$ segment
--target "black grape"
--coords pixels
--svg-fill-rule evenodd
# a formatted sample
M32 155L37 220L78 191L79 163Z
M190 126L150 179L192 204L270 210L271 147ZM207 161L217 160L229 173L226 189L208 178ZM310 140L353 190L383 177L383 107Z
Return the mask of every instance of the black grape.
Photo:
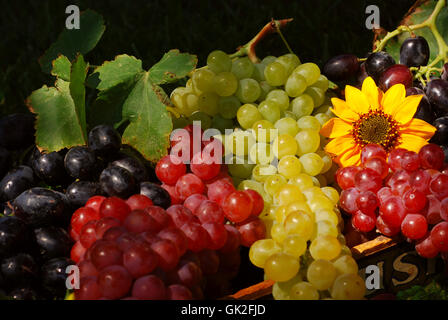
M18 252L26 248L29 243L29 229L25 222L18 218L13 216L7 217L0 217L0 257L4 257Z
M15 198L24 191L32 187L35 182L33 170L30 167L22 165L13 169L6 174L0 182L0 197L2 201L7 201L11 200Z
M34 136L35 132L34 125L34 116L30 114L11 114L0 119L0 146L10 150L26 149L26 148L34 143Z
M68 183L66 182L70 181L64 166L64 158L57 152L52 152L47 154L40 154L33 157L32 166L36 175L37 176L48 184L52 186Z
M417 118L425 121L429 123L431 123L435 120L436 116L434 111L432 109L431 103L430 103L428 98L426 97L425 93L422 89L415 87L411 87L406 89L406 96L413 95L423 95L416 112L414 115L414 118Z
M66 195L69 203L75 208L83 207L89 198L95 195L103 195L102 189L100 183L96 182L84 181L77 181L68 186L66 191Z
M86 147L82 146L78 146L70 149L67 153L64 160L64 164L66 169L70 176L76 179L87 180L95 180L97 176L98 170L98 162L96 157L94 151Z
M7 287L16 287L23 284L29 285L35 282L38 276L39 268L37 264L31 255L24 253L20 253L16 255L5 259L1 262L1 273L3 274L5 282Z
M100 156L105 157L109 157L114 155L120 150L121 146L121 137L119 133L111 126L107 125L98 125L91 130L88 135L88 144L89 148L95 152Z
M113 161L110 165L111 166L116 166L121 167L129 171L133 176L136 182L139 183L144 181L148 179L148 174L147 170L143 164L137 159L132 157L127 157Z
M167 209L171 204L171 199L169 193L159 185L149 182L142 182L140 185L140 194L144 195L151 199L154 205L159 206L165 209Z
M400 48L400 63L405 65L409 67L417 67L426 65L428 63L430 55L430 51L428 43L425 38L421 37L422 36L418 36L413 38L411 37L406 39L402 44Z
M68 206L66 196L59 192L39 187L35 187L22 193L15 199L13 204L15 215L20 218L33 227L38 227L48 225L52 225L59 222L66 222L68 210Z
M323 68L322 73L324 75L330 80L335 82L339 81L348 80L353 77L358 73L359 69L359 63L358 59L355 55L351 54L344 54L333 57L327 61Z
M127 170L121 167L116 166L112 166L103 170L101 174L99 179L102 189L110 196L115 196L123 198L127 198L135 192L136 188L136 184L133 175Z
M11 163L11 156L10 152L6 149L2 147L0 147L0 177L3 177L8 170L9 170Z
M69 256L71 248L73 243L68 233L62 228L53 226L48 226L50 227L36 228L34 231L35 238L39 251L40 255L44 261L54 258L62 256Z
M61 299L65 297L66 289L66 280L68 275L66 272L66 268L70 265L76 264L68 258L60 257L49 260L41 266L41 281L43 289L49 293L52 297L56 297Z
M435 105L440 111L444 113L448 113L448 81L440 79L434 79L429 82L426 88L426 93L431 103Z
M431 142L441 145L447 145L448 143L448 116L444 116L436 119L433 124L436 128L437 130L431 140Z
M24 287L16 288L11 291L8 295L9 298L13 300L36 300L40 299L40 297L37 292L36 290L31 287L27 286L22 286Z
M367 58L365 62L366 72L370 76L377 82L386 69L395 64L395 60L388 53L383 51L378 51L380 52L375 52L370 54Z

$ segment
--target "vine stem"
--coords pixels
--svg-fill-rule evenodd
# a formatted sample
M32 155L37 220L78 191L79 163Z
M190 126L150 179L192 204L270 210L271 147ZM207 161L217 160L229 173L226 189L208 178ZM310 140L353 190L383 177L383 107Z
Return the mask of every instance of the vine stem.
M446 0L438 0L438 1L431 15L424 21L418 24L411 25L407 26L403 25L399 26L392 32L388 32L384 38L376 42L373 52L377 52L383 50L389 40L399 35L404 32L412 33L415 30L425 28L429 28L437 42L438 48L438 54L430 64L426 66L422 66L414 69L416 72L415 78L420 80L424 86L426 84L422 76L424 75L428 79L432 71L441 71L441 69L434 66L441 61L448 62L448 47L436 26L436 20L443 7L446 7Z
M268 23L258 32L256 36L243 46L238 47L236 52L228 56L233 59L233 58L247 55L250 60L254 63L256 63L260 61L256 55L255 48L258 43L267 35L275 32L279 33L282 39L285 43L289 51L292 52L291 49L284 38L279 29L284 26L288 23L294 19L290 18L288 19L275 20L273 19Z

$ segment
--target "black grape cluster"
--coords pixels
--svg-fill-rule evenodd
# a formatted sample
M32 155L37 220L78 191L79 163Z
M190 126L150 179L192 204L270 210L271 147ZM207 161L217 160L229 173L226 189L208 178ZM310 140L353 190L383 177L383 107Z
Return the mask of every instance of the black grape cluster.
M440 145L445 153L445 161L448 161L448 64L445 64L440 77L423 78L428 82L424 87L419 80L414 80L410 68L424 66L428 64L430 53L429 45L425 38L419 36L406 39L402 44L400 50L400 64L396 63L395 59L385 51L381 51L370 53L365 60L361 61L354 54L345 54L333 57L323 66L323 74L342 88L348 83L360 88L364 79L368 76L372 77L380 88L385 91L395 84L400 83L406 87L406 95L413 95L420 94L424 95L414 116L427 122L436 127L437 131L430 142Z
M0 119L0 296L15 299L64 299L66 292L66 267L75 263L70 260L70 251L73 243L67 231L73 211L85 205L88 199L95 195L105 195L126 198L133 194L141 193L153 199L154 204L167 208L171 203L169 193L156 184L148 181L157 181L153 169L134 151L122 146L120 134L111 126L101 125L95 127L88 133L88 145L75 147L57 152L41 153L34 144L34 116L26 114L12 114Z

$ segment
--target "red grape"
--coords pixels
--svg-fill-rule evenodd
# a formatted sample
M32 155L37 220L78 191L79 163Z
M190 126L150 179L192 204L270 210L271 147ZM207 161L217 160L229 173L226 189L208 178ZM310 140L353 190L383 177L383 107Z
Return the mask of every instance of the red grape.
M75 296L76 300L98 300L101 296L101 292L97 281L97 277L95 276L87 276L89 277L85 277L81 278L80 283L80 288L76 290L75 291Z
M218 271L220 261L216 251L212 250L204 250L200 252L199 251L198 255L200 262L200 264L203 275L212 275L217 273Z
M448 198L444 198L440 203L440 216L443 220L448 221Z
M81 278L93 276L95 277L98 275L98 271L92 262L88 260L83 260L78 263L80 279Z
M100 291L102 296L109 299L119 299L125 296L129 291L131 287L132 283L132 277L124 267L117 265L104 268L99 274L98 279L98 283Z
M377 157L373 157L369 159L364 163L364 168L368 168L373 170L379 174L381 178L382 179L386 178L389 172L389 167L387 163L384 159Z
M373 213L378 206L379 204L377 196L371 191L364 191L359 193L358 197L356 199L356 204L359 210L363 212L365 214Z
M383 205L383 204L389 197L394 196L394 195L392 191L389 187L383 187L377 192L377 196L379 203L379 205Z
M112 241L100 240L95 242L92 246L90 250L91 260L97 269L101 271L105 267L113 265L122 265L122 253L118 246Z
M197 263L190 261L184 261L180 263L176 272L176 275L179 283L191 288L199 284L201 280L202 276L202 271L200 267L199 267Z
M201 194L205 191L205 187L201 179L195 175L191 173L188 173L179 178L177 182L176 181L175 189L176 193L179 198L179 199L184 200L193 194L197 194L197 193Z
M162 228L164 228L174 224L174 222L172 222L171 218L164 209L158 206L149 206L151 207L147 207L144 211L148 213L155 221L157 221Z
M400 231L400 226L393 226L384 222L383 218L380 216L378 216L376 222L376 226L379 232L382 234L386 236L391 237L398 234Z
M406 214L406 211L401 198L396 196L393 196L386 200L382 206L380 206L380 214L384 221L389 225L395 227L399 227L401 224Z
M188 247L188 240L184 233L179 229L175 228L168 228L161 230L157 235L160 239L164 239L172 241L174 243L178 250L179 256L182 256L186 251Z
M151 199L145 196L140 194L135 194L137 195L133 195L127 199L126 203L127 203L131 210L135 210L139 209L142 210L148 207L153 205L153 203Z
M88 207L93 209L98 212L100 211L100 208L102 203L106 198L107 197L97 195L92 197L86 202L85 207Z
M76 263L77 263L82 259L84 255L86 250L84 246L82 245L80 241L77 241L73 246L70 253L70 258Z
M129 232L135 233L139 233L147 231L152 232L157 232L161 230L162 226L150 215L149 215L147 211L143 210L133 210L124 221L124 225Z
M378 173L371 169L367 168L363 169L355 175L355 187L362 191L371 191L375 192L379 190L382 186L382 181L381 177Z
M120 221L118 219L111 217L104 217L97 221L96 223L95 230L97 239L101 239L106 231L113 227L116 227L121 225Z
M235 191L235 188L231 182L230 182L226 179L220 179L208 185L207 194L209 200L214 201L221 205L228 195Z
M414 240L419 239L425 236L427 232L428 227L427 222L424 216L420 214L408 214L404 219L401 225L401 230L404 236L410 239Z
M438 170L442 169L444 162L444 157L445 159L444 153L441 147L435 144L427 144L421 148L418 154L421 164L422 168L427 169L434 169Z
M158 256L159 266L162 270L167 271L171 270L175 268L179 260L179 254L178 250L176 246L172 241L164 239L160 239L160 240L155 242L151 244L151 248Z
M368 232L374 229L376 224L376 217L374 213L370 213L366 214L359 210L353 215L351 220L354 228L362 232Z
M127 232L126 228L125 228L122 226L117 226L115 227L110 228L105 232L104 233L102 239L106 240L113 241L117 240L120 236Z
M442 221L441 217L442 213L441 202L434 195L430 194L431 195L427 195L427 202L428 204L423 213L426 217L428 224L433 225L438 223Z
M197 222L197 219L188 208L184 207L183 205L177 204L178 205L173 205L168 208L166 212L171 218L171 219L176 227L180 228L186 223Z
M430 183L430 189L433 194L439 199L441 200L447 197L448 195L448 175L442 174L436 175L438 176L433 177Z
M210 242L210 238L207 232L200 224L194 222L190 222L182 225L182 230L188 239L188 249L194 252L198 252L208 247Z
M349 167L339 168L336 173L336 179L339 186L343 189L347 189L355 186L354 178L356 174L362 170L362 168L357 166L347 166Z
M431 237L429 233L426 237L418 241L415 247L416 250L419 255L423 257L428 259L436 257L438 255L439 251L434 245L431 239Z
M213 222L223 224L225 219L223 210L219 204L213 201L208 200L204 200L196 209L194 213L199 219L201 223L211 223Z
M389 165L394 171L403 169L402 168L401 165L401 159L403 155L407 150L402 148L398 148L394 149L389 153L387 161L388 161Z
M368 144L362 148L361 155L361 163L364 165L366 162L368 160L375 157L385 160L387 159L387 154L383 147L377 144Z
M111 197L104 199L100 207L100 213L101 217L112 217L117 219L121 221L125 221L124 220L130 212L131 210L129 206L127 205L125 201L117 197Z
M222 248L221 247L220 252L224 253L228 253L233 252L238 249L241 243L241 237L239 231L233 226L229 224L224 225L224 226L227 231L227 238L226 242Z
M412 151L407 151L403 153L401 160L401 166L404 170L409 171L413 171L417 170L420 166L420 159L418 154Z
M193 194L186 199L183 204L186 207L192 212L194 213L196 209L203 201L207 200L207 198L205 195L201 194Z
M345 211L350 214L351 214L355 213L358 209L358 207L356 201L359 195L359 191L355 188L353 187L349 187L351 188L346 189L341 192L340 201L340 207Z
M193 157L190 166L191 171L198 177L203 180L209 180L213 178L219 174L221 165L220 163L216 163L214 158L204 152L197 152Z
M434 246L441 252L448 252L448 222L444 221L443 221L434 226L432 230L431 231L431 239Z
M223 210L225 215L230 221L235 222L241 222L247 219L251 214L253 205L251 199L245 192L241 191L235 191L226 197L222 205Z
M182 285L178 284L172 284L174 285L170 285L167 289L167 293L169 300L192 300L193 298L191 291L186 287Z
M97 239L97 235L95 230L96 224L97 221L93 220L85 224L81 230L79 240L83 247L85 248L89 248Z
M176 191L175 186L164 184L162 184L161 187L167 191L170 196L171 202L172 205L176 204L180 204L183 202L181 198L179 196Z
M240 233L241 237L241 243L243 246L250 247L255 241L260 240L265 238L266 232L266 228L262 220L257 217L252 217L246 221L236 227Z
M78 234L80 233L83 226L88 222L92 220L99 220L100 216L98 212L90 207L83 207L78 209L73 213L73 214L71 218L71 226L74 231Z
M158 179L164 183L171 185L174 185L178 179L186 173L186 166L180 159L173 155L167 155L159 160L155 168L155 172Z
M207 232L210 237L211 241L208 246L208 248L213 250L217 250L221 248L226 244L227 238L228 236L227 231L223 224L221 223L211 222L213 223L206 223L202 224L202 226Z
M417 190L411 190L413 189L406 191L403 196L404 203L406 208L409 212L416 213L417 213L424 209L426 205L427 201L426 195L422 192Z
M431 175L427 172L424 170L415 170L411 175L409 179L409 182L412 188L416 190L420 191L426 194L429 193L429 186L431 179Z
M154 253L151 247L148 243L143 242L141 243L135 243L128 248L123 254L123 265L128 271L134 279L150 273L157 267L158 263L158 255Z
M259 214L263 211L264 207L264 201L261 195L256 191L251 189L244 190L244 192L250 196L252 200L252 204L253 204L251 215L255 216L259 216Z
M389 67L381 76L378 83L380 88L384 91L386 91L394 85L397 84L403 84L407 88L412 87L413 79L413 75L407 66L400 64L396 64Z
M165 285L161 279L154 275L148 275L139 278L136 280L132 288L132 296L142 300L163 300L167 299L168 295L167 289L166 289Z

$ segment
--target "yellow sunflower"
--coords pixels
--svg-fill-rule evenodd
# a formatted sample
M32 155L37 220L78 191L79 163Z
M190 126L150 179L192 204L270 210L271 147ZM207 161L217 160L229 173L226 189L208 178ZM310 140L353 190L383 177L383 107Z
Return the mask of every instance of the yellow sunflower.
M423 95L413 95L406 97L405 87L401 84L394 85L384 93L378 88L372 78L368 77L364 81L360 90L347 84L345 91L346 101L336 98L331 98L333 106L332 111L337 117L331 119L323 125L321 131L322 135L331 139L324 150L333 156L335 162L341 166L360 165L360 158L361 150L366 144L373 143L383 146L387 152L396 147L418 152L423 145L427 144L429 139L434 135L436 128L424 121L413 117Z

